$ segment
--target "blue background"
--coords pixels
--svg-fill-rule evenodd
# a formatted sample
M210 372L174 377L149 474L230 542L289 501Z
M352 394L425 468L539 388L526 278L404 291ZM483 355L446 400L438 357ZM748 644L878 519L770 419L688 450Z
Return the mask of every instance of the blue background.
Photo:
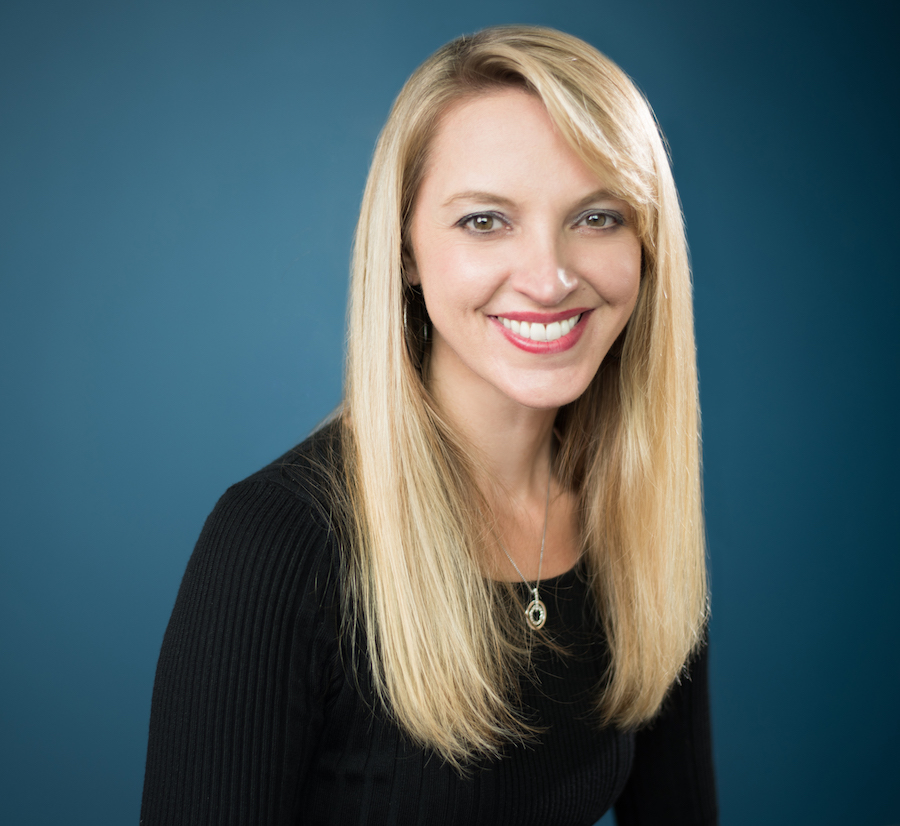
M883 825L900 822L898 614L898 289L897 14L892 3L557 2L495 0L485 4L260 2L209 3L5 2L0 13L0 430L2 434L0 599L0 821L7 824L118 824L137 821L152 681L161 638L185 564L203 520L222 490L301 439L339 400L349 245L373 142L403 79L435 48L460 33L503 22L541 23L580 35L617 60L648 94L669 139L686 214L694 264L713 598L713 706L723 824Z

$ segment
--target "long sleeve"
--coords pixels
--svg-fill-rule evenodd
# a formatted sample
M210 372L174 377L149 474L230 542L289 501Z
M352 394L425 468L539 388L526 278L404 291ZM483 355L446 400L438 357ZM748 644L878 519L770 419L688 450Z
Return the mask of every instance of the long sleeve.
M334 592L327 525L315 508L292 491L270 481L254 477L228 490L208 519L186 571L162 646L153 696L141 823L147 826L163 824L266 824L270 826L297 822L305 779L322 727L326 692L337 661L332 607Z
M711 741L708 684L708 650L705 646L690 666L689 675L673 687L658 718L647 728L638 732L635 739L635 756L631 774L625 789L614 807L618 826L713 826L718 820Z

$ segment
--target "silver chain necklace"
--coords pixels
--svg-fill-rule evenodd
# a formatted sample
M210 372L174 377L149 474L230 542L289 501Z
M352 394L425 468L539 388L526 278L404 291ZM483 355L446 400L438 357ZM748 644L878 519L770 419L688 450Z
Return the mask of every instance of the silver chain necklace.
M532 599L525 608L525 619L530 628L534 630L539 630L545 625L547 617L546 607L539 594L549 510L550 483L553 472L549 472L548 479L545 506L545 512L540 552L538 576L533 589L509 553L501 539L498 537L500 545L508 559L532 594Z

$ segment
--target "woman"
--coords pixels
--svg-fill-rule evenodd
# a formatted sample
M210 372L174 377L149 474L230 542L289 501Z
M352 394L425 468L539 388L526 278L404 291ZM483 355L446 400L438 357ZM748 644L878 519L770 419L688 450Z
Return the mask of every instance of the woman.
M228 491L208 520L187 571L163 646L154 697L143 811L143 823L479 823L592 824L613 804L620 824L715 823L703 642L707 605L700 489L697 398L689 270L679 205L664 147L647 104L619 68L578 39L542 28L497 28L451 42L424 63L402 90L376 147L355 240L345 401L336 419L282 459Z

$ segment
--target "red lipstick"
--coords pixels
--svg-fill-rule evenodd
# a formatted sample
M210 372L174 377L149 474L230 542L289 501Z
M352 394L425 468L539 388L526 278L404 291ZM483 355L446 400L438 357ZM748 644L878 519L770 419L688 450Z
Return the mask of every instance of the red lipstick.
M511 320L547 324L567 319L580 314L581 317L576 325L565 335L551 342L536 341L522 336L505 327L499 317L495 316L490 317L500 331L508 341L520 349L533 354L554 354L566 351L574 347L584 332L588 318L592 311L588 310L573 311L569 310L559 313L541 313L529 312L505 314L501 317Z

